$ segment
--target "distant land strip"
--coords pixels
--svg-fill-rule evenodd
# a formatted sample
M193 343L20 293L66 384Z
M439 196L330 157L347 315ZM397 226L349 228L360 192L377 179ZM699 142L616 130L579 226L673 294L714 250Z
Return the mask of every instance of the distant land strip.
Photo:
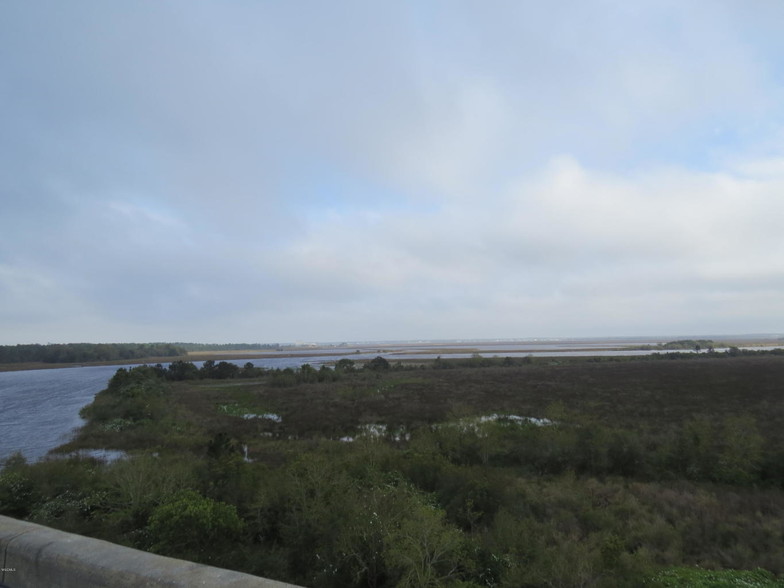
M681 339L664 343L644 344L630 340L625 342L597 339L593 342L568 340L542 342L536 340L497 342L499 347L483 347L488 344L483 341L394 342L288 345L270 344L123 343L22 344L0 346L0 372L87 366L170 363L175 361L242 360L301 357L349 357L360 353L393 356L404 354L410 356L472 354L479 356L502 356L510 354L553 352L566 355L576 352L611 352L636 350L659 351L707 351L738 346L765 347L781 344L782 337L760 338L755 339L714 341L710 339ZM557 349L552 348L554 343L560 344ZM410 358L404 362L421 360Z

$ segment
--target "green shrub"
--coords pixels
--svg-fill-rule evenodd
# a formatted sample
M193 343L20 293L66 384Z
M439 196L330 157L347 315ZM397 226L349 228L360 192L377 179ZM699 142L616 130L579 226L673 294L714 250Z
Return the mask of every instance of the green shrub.
M241 537L244 525L234 506L207 498L192 490L184 490L179 492L168 501L155 508L152 514L148 528L152 551L169 556L204 562L214 562L220 559L223 551L232 547Z
M36 496L33 484L30 479L21 473L12 471L3 471L0 475L0 513L10 516L20 518L27 516L33 508Z

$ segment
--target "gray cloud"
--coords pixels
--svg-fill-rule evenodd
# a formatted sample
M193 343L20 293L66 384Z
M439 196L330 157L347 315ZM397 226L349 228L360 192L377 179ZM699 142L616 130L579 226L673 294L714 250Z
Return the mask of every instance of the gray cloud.
M0 342L99 340L346 340L357 339L781 331L782 227L784 43L773 24L784 15L780 2L761 2L755 12L728 0L717 3L469 3L370 5L361 2L309 3L7 3L0 10L0 100L6 125L0 139Z

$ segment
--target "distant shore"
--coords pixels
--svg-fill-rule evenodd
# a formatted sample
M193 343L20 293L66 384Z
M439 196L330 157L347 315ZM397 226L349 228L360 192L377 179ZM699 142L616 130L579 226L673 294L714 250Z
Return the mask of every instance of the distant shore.
M152 357L123 360L112 360L91 362L63 363L29 362L0 364L0 372L70 368L113 365L166 364L178 361L205 361L209 360L220 361L228 359L243 360L259 359L273 357L301 357L322 356L328 353L275 353L263 352L255 353L244 351L233 352L227 351L213 351L209 352L192 352L187 355L179 356ZM335 353L336 356L351 355L348 353Z
M454 354L502 355L512 353L538 353L554 351L553 346L558 345L557 351L567 357L570 353L592 351L623 351L645 349L656 351L656 343L641 345L641 338L598 338L594 339L573 339L488 341L388 342L330 345L308 345L282 346L275 350L225 350L193 351L177 356L157 356L120 360L112 360L89 362L59 363L38 362L0 363L0 372L87 367L111 365L166 364L178 361L224 361L228 359L237 361L258 359L323 357L348 358L361 354L377 354L393 359L396 354L417 355L430 355L439 354L447 357ZM722 344L743 347L781 347L783 342L776 337L723 337Z

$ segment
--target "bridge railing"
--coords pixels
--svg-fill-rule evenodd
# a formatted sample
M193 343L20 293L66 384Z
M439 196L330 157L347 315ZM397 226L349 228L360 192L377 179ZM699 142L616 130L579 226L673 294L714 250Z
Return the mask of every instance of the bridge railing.
M95 539L60 531L36 524L0 516L0 584L9 588L186 588L203 587L238 588L297 588L292 585L251 575L157 555Z

